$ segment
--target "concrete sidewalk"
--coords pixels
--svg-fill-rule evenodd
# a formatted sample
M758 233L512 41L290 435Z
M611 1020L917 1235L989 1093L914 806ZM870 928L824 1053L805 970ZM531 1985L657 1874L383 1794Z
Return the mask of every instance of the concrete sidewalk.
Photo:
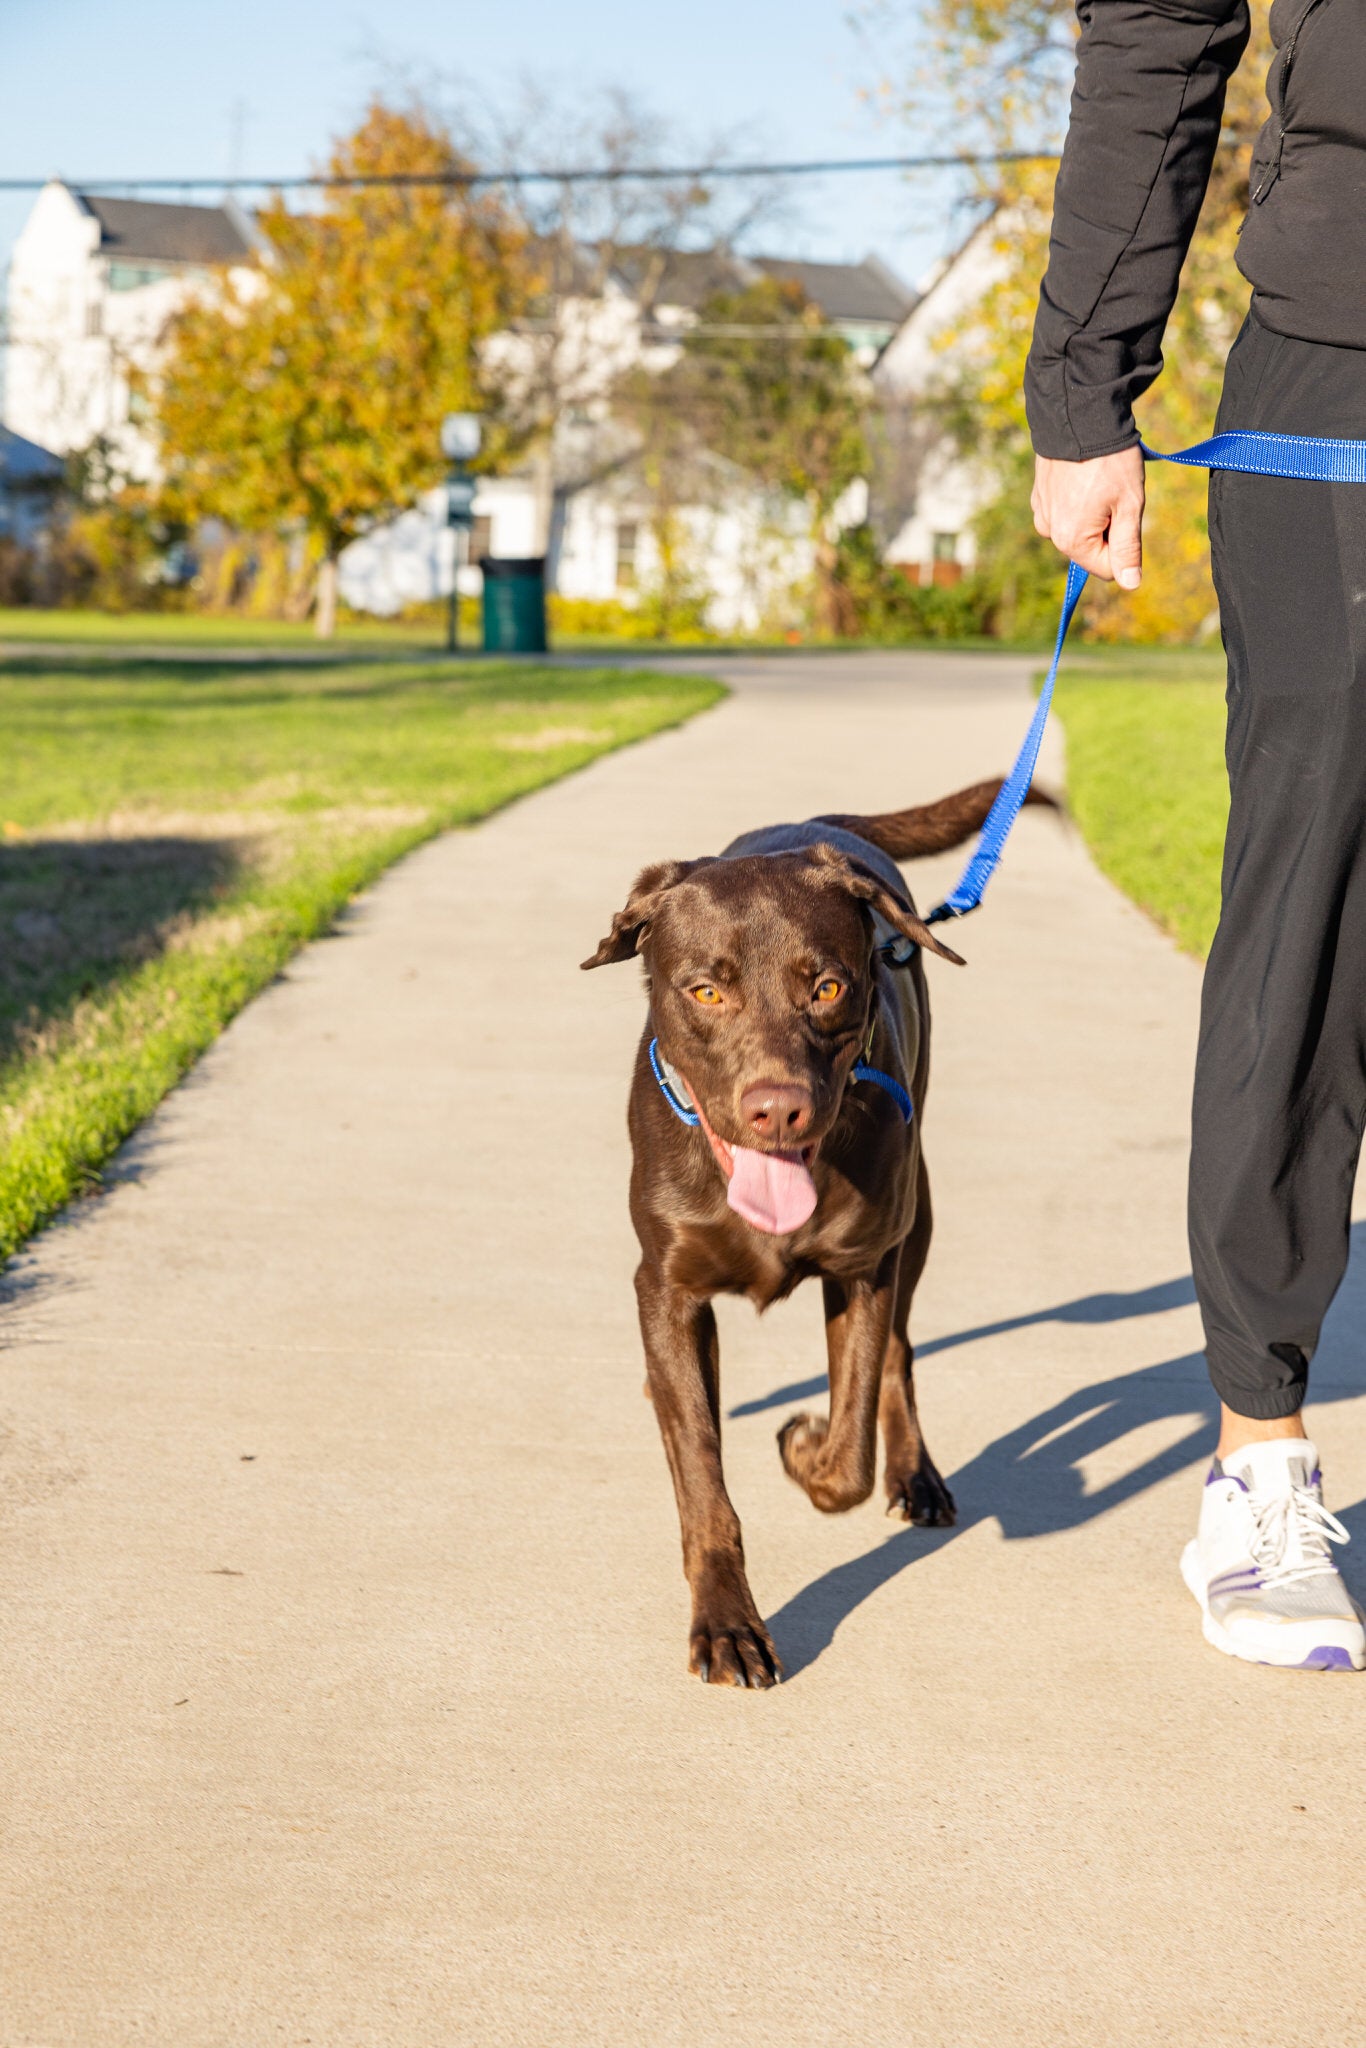
M919 2048L1363 2040L1362 1683L1245 1668L1208 1651L1175 1568L1212 1438L1182 1226L1186 1110L1199 974L1097 875L1067 827L1027 814L983 914L961 929L968 971L930 963L937 1038L927 1135L939 1230L915 1316L922 1417L962 1514L942 1535L886 1523L876 1506L824 1520L780 1472L774 1430L822 1385L819 1297L810 1289L759 1323L744 1305L721 1305L727 1467L758 1596L791 1674L768 1696L705 1688L685 1675L686 1609L673 1504L633 1325L623 1097L643 1006L636 969L575 972L646 858L710 851L744 826L825 809L873 809L927 798L1007 765L1027 714L1026 663L913 655L726 661L739 692L720 709L411 857L243 1016L125 1155L108 1198L82 1207L11 1270L0 1326L4 1623L2 2048L262 2048L891 2043ZM1315 1371L1331 1502L1366 1539L1366 1390L1358 1277ZM915 872L922 902L951 877L952 859Z

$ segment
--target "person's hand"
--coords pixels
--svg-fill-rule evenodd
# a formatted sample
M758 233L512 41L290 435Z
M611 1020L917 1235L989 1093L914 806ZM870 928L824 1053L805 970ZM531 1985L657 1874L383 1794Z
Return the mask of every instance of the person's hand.
M1079 566L1130 591L1141 583L1142 526L1145 498L1145 467L1141 449L1137 446L1083 462L1037 457L1035 481L1031 502L1036 530Z

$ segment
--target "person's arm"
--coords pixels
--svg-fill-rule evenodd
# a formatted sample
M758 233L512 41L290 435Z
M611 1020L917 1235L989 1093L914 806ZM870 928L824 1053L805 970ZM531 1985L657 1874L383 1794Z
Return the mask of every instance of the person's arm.
M1248 0L1077 0L1081 31L1069 129L1057 182L1052 234L1025 380L1026 408L1038 463L1034 498L1035 526L1082 565L1131 587L1138 583L1144 472L1131 405L1162 369L1161 339L1206 187L1221 124L1227 81L1246 47L1249 31Z

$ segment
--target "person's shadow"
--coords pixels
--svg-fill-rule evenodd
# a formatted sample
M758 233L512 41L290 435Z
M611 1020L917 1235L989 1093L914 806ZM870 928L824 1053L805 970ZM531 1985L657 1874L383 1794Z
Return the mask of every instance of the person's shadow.
M1187 1353L1083 1387L989 1444L950 1478L960 1516L954 1528L936 1531L903 1527L872 1550L825 1573L798 1592L768 1622L791 1678L822 1655L844 1618L906 1568L986 1519L996 1519L1007 1542L1079 1528L1212 1453L1217 1439L1217 1406L1200 1353ZM1323 1333L1311 1376L1311 1394L1332 1401L1366 1395L1366 1348L1359 1334L1366 1319L1366 1223L1353 1226L1353 1261ZM1194 1298L1191 1280L1186 1276L1127 1294L1097 1294L1036 1313L956 1333L915 1347L917 1357L1004 1332L1050 1321L1110 1323L1190 1303ZM1124 1475L1088 1492L1081 1462L1145 1426L1203 1418ZM824 1376L782 1387L729 1411L736 1418L811 1397L827 1390ZM1329 1503L1366 1550L1366 1498L1345 1509ZM1361 1579L1365 1561L1347 1575Z
M1116 1322L1195 1303L1195 1293L1190 1275L1127 1293L1100 1293L1043 1310L970 1328L942 1337L915 1344L915 1357L920 1360L957 1346L1033 1326L1054 1322L1097 1324ZM778 1387L762 1397L739 1404L727 1412L733 1420L828 1393L828 1378L822 1374Z

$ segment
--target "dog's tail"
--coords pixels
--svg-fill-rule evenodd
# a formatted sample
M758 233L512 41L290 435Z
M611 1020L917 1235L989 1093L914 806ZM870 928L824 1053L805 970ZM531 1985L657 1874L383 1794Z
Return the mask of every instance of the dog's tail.
M981 827L1004 781L998 777L963 789L929 804L890 813L868 816L829 814L816 821L857 835L901 862L955 848ZM1024 802L1059 809L1056 798L1041 789L1031 788Z

